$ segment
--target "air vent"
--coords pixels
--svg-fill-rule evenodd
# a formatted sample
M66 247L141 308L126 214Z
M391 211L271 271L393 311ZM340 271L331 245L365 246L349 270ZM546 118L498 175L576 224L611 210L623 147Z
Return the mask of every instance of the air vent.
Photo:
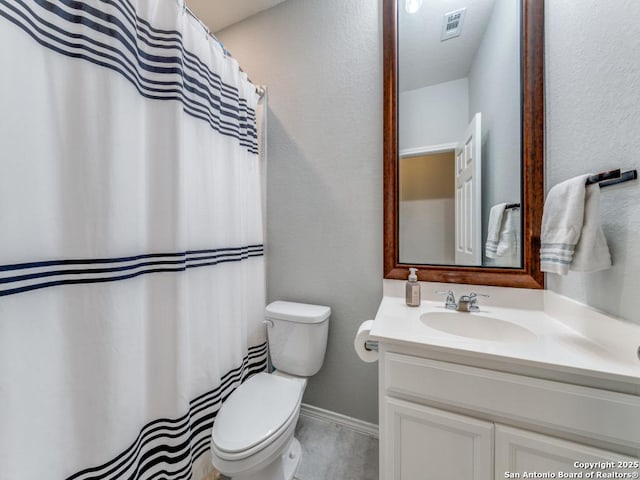
M445 14L443 20L443 24L441 36L441 42L458 36L461 34L466 7L458 10Z

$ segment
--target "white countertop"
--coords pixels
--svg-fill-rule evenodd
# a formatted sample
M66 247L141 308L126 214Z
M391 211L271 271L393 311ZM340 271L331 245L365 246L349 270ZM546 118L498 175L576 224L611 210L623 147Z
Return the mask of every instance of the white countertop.
M611 317L548 291L530 291L519 289L500 289L488 287L474 287L479 292L492 291L492 301L480 299L480 313L450 313L454 315L480 315L506 321L525 328L536 335L520 341L495 341L487 339L478 339L446 333L431 327L420 316L428 312L450 312L445 309L443 300L434 300L433 294L418 307L406 307L404 297L396 295L401 291L398 284L389 289L385 284L385 293L371 329L371 339L390 344L411 346L438 352L457 354L533 367L637 385L636 393L640 395L640 361L637 350L640 345L640 326ZM422 292L434 292L434 284L425 284ZM450 286L463 293L469 293L455 285ZM441 289L447 285L436 285Z

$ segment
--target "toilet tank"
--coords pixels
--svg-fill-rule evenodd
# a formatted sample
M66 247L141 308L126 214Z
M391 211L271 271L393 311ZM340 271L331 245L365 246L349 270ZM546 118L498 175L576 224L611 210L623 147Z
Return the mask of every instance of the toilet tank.
M293 375L305 377L315 375L320 369L323 363L326 350L329 318L331 311L330 307L282 301L275 301L268 305L265 310L267 322L268 341L272 364L279 371Z

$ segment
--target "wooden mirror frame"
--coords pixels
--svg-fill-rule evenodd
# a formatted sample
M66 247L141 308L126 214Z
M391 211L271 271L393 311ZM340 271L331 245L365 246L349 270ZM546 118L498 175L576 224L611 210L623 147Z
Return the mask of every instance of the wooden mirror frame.
M399 262L398 220L398 160L398 66L397 5L399 0L383 0L383 66L384 138L383 161L384 189L384 278L406 280L411 266L417 268L419 281L472 284L529 288L544 288L544 275L540 270L539 250L541 221L544 195L544 0L522 0L522 111L522 223L523 227L522 244L522 267L518 268L404 264Z

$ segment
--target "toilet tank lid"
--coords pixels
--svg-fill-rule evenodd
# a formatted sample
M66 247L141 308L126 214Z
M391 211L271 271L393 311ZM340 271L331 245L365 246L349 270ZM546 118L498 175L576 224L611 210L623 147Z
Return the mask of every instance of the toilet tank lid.
M265 312L267 318L281 320L303 323L319 323L327 319L331 313L330 307L324 306L284 301L276 301L271 303L266 307Z

